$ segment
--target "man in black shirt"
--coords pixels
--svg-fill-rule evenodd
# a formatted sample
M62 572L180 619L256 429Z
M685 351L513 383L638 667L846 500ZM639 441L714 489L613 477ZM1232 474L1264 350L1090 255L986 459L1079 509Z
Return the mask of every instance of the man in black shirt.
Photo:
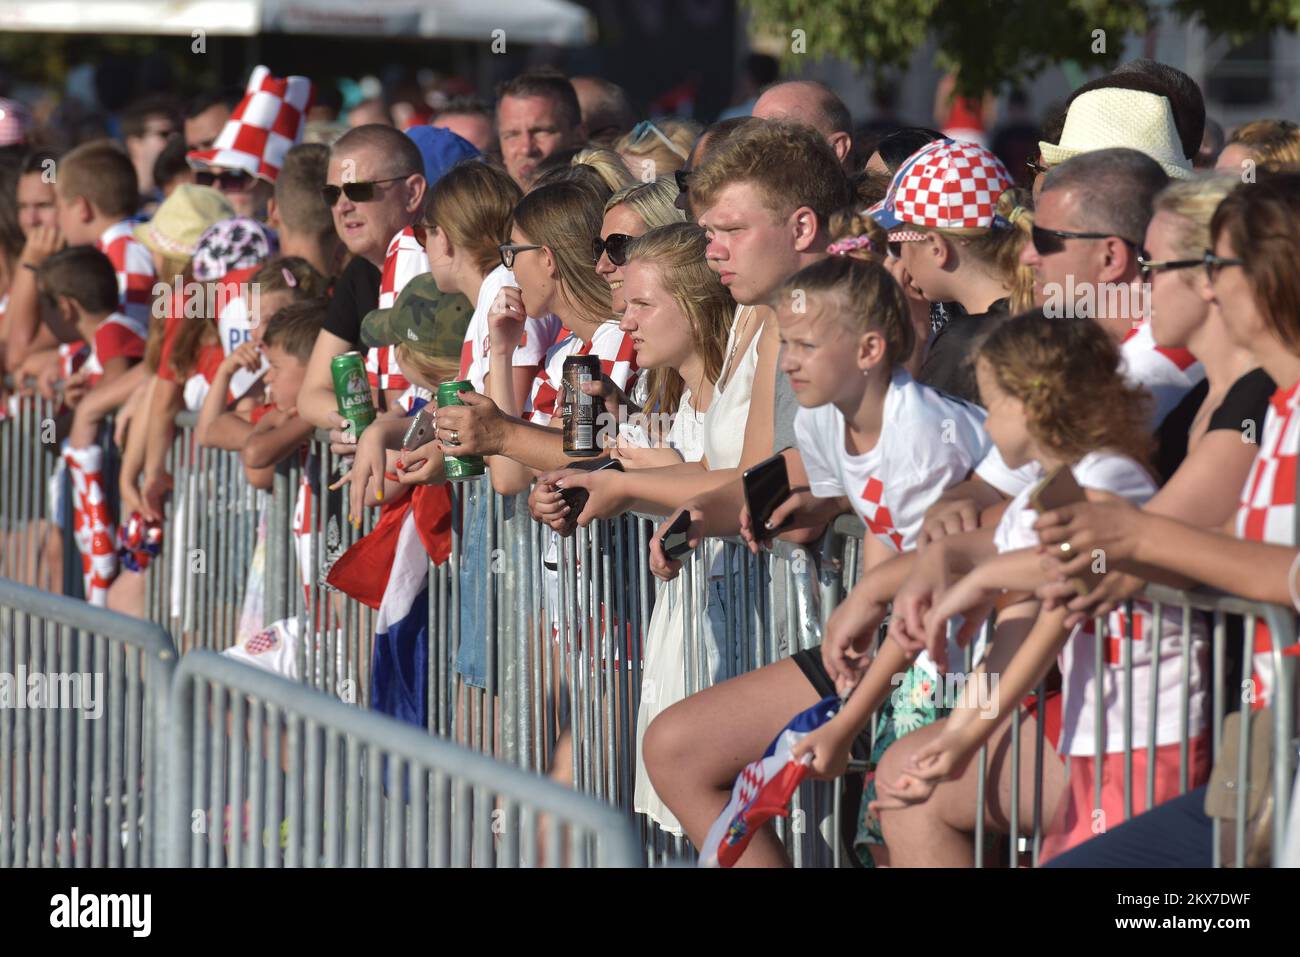
M335 356L360 348L360 325L365 315L377 307L382 269L387 248L394 235L417 220L423 206L426 189L423 157L412 139L392 127L374 124L358 126L339 139L332 148L324 194L326 203L331 206L336 231L353 258L336 281L325 322L312 353L298 405L301 416L321 428L340 428L329 365Z

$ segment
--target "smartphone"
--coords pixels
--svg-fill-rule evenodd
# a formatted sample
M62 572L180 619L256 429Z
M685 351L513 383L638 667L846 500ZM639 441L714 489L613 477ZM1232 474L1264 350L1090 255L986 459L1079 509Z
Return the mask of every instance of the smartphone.
M746 503L750 517L750 525L755 538L761 540L770 537L776 530L768 530L764 527L776 508L790 496L791 492L786 463L782 454L778 453L745 471L742 476Z
M609 469L624 471L621 462L609 457L603 457L594 459L576 460L569 463L564 467L584 471L593 472ZM585 488L560 489L561 496L571 509L570 516L574 519L580 515L589 498L589 493Z
M404 435L402 446L402 451L411 451L428 443L434 439L435 433L433 414L426 405L416 416Z
M661 542L665 554L670 560L675 560L691 551L691 547L688 543L688 532L691 521L690 511L682 510L663 535Z
M1069 466L1056 466L1030 491L1030 502L1040 514L1055 509L1088 501L1086 495L1075 479ZM1073 585L1081 596L1089 593L1100 582L1102 575L1089 570L1072 580Z

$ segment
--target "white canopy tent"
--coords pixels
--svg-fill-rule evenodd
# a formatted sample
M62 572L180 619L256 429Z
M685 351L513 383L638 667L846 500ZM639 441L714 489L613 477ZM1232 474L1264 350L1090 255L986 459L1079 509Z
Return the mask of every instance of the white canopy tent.
M425 38L490 43L499 38L506 43L581 45L595 40L595 22L588 11L567 0L40 0L36 2L11 2L0 5L0 30L12 32L52 32L191 35L198 31L213 35L247 36L277 32L311 35Z

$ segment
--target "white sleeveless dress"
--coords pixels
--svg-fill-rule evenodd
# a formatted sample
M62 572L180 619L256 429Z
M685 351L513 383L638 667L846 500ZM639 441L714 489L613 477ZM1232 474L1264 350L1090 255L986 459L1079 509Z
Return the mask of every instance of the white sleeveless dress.
M659 588L646 637L640 702L637 723L637 757L634 796L634 810L651 818L665 831L679 836L682 832L679 822L656 794L646 771L642 755L642 741L648 725L660 712L685 697L685 619L686 596L682 576ZM688 429L697 416L689 410L684 396L682 409L675 418L668 440L690 462L706 456L712 469L733 468L739 465L757 361L759 334L755 334L744 353L736 357L735 366L723 392L717 389L693 436L677 435L679 423ZM717 636L725 633L724 610L717 598L720 591L708 588L707 623L703 635L712 683L721 679L721 656ZM714 578L721 556L721 544L709 541L705 560ZM737 329L734 321L724 354L729 356ZM697 444L689 448L677 444L678 440Z

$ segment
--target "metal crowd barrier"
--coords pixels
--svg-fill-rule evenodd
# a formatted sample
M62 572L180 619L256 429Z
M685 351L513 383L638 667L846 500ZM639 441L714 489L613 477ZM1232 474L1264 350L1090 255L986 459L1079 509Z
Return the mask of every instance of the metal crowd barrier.
M14 394L6 396L0 391L4 403L0 410L0 576L58 593L63 591L63 560L54 561L62 538L53 522L48 487L58 461L59 446L53 431L57 404L34 394Z
M593 525L560 542L552 570L552 534L529 518L523 497L502 499L481 479L452 484L457 515L451 560L429 568L428 731L536 773L546 774L618 808L641 828L644 861L659 865L693 858L689 842L662 831L631 810L644 642L654 606L671 586L653 580L644 559L654 526L635 515ZM374 612L323 585L331 562L374 525L370 511L361 530L348 525L344 495L324 491L346 468L319 432L305 461L282 465L270 495L247 488L236 455L196 449L182 417L172 461L177 488L200 507L173 507L168 539L209 556L205 577L170 561L158 562L163 576L179 568L187 576L171 623L183 648L222 649L237 641L244 568L256 566L257 522L265 520L261 619L297 618L300 640L299 680L346 702L368 708ZM756 668L819 642L823 623L860 573L860 522L842 516L817 548L793 549L783 545L756 558L734 540L702 546L686 561L679 593L688 606L685 646L688 694L721 679ZM1034 756L1030 775L1022 769L1021 715L1009 725L1011 792L1006 843L993 842L984 824L990 756L982 751L974 863L1037 864L1051 808L1043 808L1044 729L1040 721L1025 749ZM1235 689L1226 687L1227 619L1244 615L1247 648L1257 619L1265 619L1283 644L1295 642L1295 626L1289 610L1236 599L1152 588L1158 641L1162 607L1179 607L1184 621L1207 615L1213 636L1212 753L1219 755L1223 715ZM775 822L795 866L844 865L840 820L859 809L842 807L842 788L808 783L797 794L790 818ZM476 575L487 642L487 688L471 688L452 666L461 641L461 583ZM1276 653L1284 700L1275 709L1277 848L1290 802L1287 749L1294 735L1294 660ZM1131 816L1138 793L1149 803L1154 791L1154 768L1134 782L1132 756L1153 741L1133 741L1132 656L1125 654L1120 667L1127 701L1124 818ZM302 588L292 526L297 489L305 474L312 485L309 586ZM461 517L475 506L488 509L488 560L462 570ZM723 591L722 661L709 663L703 638L709 588ZM1189 740L1183 735L1180 793L1200 784L1187 778ZM1020 810L1024 787L1033 787L1031 821ZM1098 657L1106 643L1105 622L1099 622ZM1095 793L1101 790L1099 760Z
M618 812L593 800L445 740L209 652L198 651L181 661L174 688L171 740L173 763L168 793L173 866L480 866L635 866L639 859L632 831Z
M167 634L156 625L0 578L0 701L0 867L152 866L164 859L155 824L163 803L166 752L159 741L167 726L167 700L177 652Z

